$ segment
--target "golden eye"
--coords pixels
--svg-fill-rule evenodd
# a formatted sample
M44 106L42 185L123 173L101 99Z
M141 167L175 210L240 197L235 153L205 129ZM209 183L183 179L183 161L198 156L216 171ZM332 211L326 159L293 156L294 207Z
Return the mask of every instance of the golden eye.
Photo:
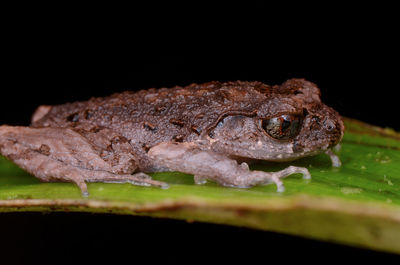
M301 118L297 115L290 115L284 114L270 119L266 119L262 120L262 127L265 132L270 136L276 139L283 140L290 139L297 135L300 128Z

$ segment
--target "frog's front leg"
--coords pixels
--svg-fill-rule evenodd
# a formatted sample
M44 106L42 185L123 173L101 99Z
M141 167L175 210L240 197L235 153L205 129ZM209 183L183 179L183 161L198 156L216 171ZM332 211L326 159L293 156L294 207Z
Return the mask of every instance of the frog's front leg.
M107 151L108 155L112 157L112 162L101 157L101 151L95 149L93 145L84 137L76 131L66 128L39 128L4 126L0 126L0 153L10 159L21 167L45 182L56 181L72 182L76 183L81 190L83 195L88 195L87 187L85 182L129 183L136 185L167 187L167 183L152 180L151 177L141 172L131 175L136 170L137 166L131 153L127 149L129 145L124 146L120 141L112 145ZM107 142L109 140L99 135L99 142Z
M296 173L302 173L304 178L310 178L310 174L306 168L291 166L283 170L276 172L250 171L246 163L239 164L235 161L222 154L209 150L201 150L193 143L160 143L149 150L148 155L158 164L168 167L169 169L195 175L195 182L199 184L203 183L207 178L215 181L222 185L227 186L245 188L257 185L263 185L271 183L276 183L278 191L284 191L284 187L281 178Z

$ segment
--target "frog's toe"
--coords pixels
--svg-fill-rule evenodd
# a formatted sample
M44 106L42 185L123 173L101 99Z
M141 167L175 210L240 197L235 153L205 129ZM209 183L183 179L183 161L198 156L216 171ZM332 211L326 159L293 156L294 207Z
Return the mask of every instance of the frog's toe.
M277 186L277 191L280 192L284 192L285 188L281 179L290 175L298 173L302 174L304 179L311 179L311 176L307 168L302 167L290 166L278 172L271 172L271 179Z
M92 176L86 179L87 182L92 182L115 183L120 183L118 184L128 183L133 185L142 186L151 186L158 187L164 189L170 188L168 183L152 179L151 176L148 175L142 172L137 173L132 175L121 175L115 174L108 172L101 172L104 174L97 174L96 176Z
M285 190L285 189L284 185L282 181L279 177L273 176L272 175L272 179L275 184L276 184L277 188L277 192L284 192Z
M332 150L333 149L329 149L324 153L326 154L330 157L332 164L333 167L341 167L341 162L339 158Z
M198 175L194 175L194 180L195 184L199 185L206 184L207 182L207 177Z

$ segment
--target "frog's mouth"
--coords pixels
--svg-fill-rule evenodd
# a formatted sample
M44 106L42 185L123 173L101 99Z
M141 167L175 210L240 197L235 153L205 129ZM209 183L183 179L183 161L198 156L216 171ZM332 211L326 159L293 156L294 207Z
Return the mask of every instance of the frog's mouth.
M324 150L316 150L312 151L296 153L287 153L272 155L267 158L265 158L262 160L277 162L286 162L295 160L306 157L313 156L319 154L324 153Z
M319 150L301 153L283 154L276 154L275 156L271 155L267 157L269 158L256 156L248 157L242 156L232 155L229 157L235 160L239 163L246 162L246 163L250 163L258 161L279 162L287 162L292 161L306 157L308 157L320 154L325 154L329 156L333 167L339 167L341 166L341 162L339 158L333 151L333 150L338 151L340 148L340 144L337 145L327 150Z
M231 148L235 151L229 156L238 161L255 160L260 160L274 162L284 162L296 160L302 158L311 156L319 154L326 152L326 150L317 150L309 151L295 152L290 148L286 150L282 149L274 152L267 152L263 149L256 150L249 148L249 149L234 147Z

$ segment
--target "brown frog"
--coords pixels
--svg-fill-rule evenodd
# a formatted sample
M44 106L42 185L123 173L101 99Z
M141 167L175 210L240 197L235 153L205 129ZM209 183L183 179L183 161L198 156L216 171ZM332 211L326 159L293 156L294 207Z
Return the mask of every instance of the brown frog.
M104 98L92 98L88 101L71 103L55 106L40 106L34 114L31 127L13 127L4 125L0 127L0 153L43 181L64 181L76 183L84 195L88 195L86 182L130 183L135 185L169 187L166 183L154 180L144 172L177 171L193 174L196 183L200 184L209 179L225 186L244 188L276 182L279 192L285 189L280 179L294 173L301 173L306 178L311 178L307 168L291 166L279 172L250 171L247 162L255 160L286 161L325 152L331 157L333 166L340 166L339 158L330 150L342 139L344 127L338 112L320 102L320 91L316 85L303 79L291 79L280 85L271 86L260 82L212 82L181 87L153 89L115 94Z

